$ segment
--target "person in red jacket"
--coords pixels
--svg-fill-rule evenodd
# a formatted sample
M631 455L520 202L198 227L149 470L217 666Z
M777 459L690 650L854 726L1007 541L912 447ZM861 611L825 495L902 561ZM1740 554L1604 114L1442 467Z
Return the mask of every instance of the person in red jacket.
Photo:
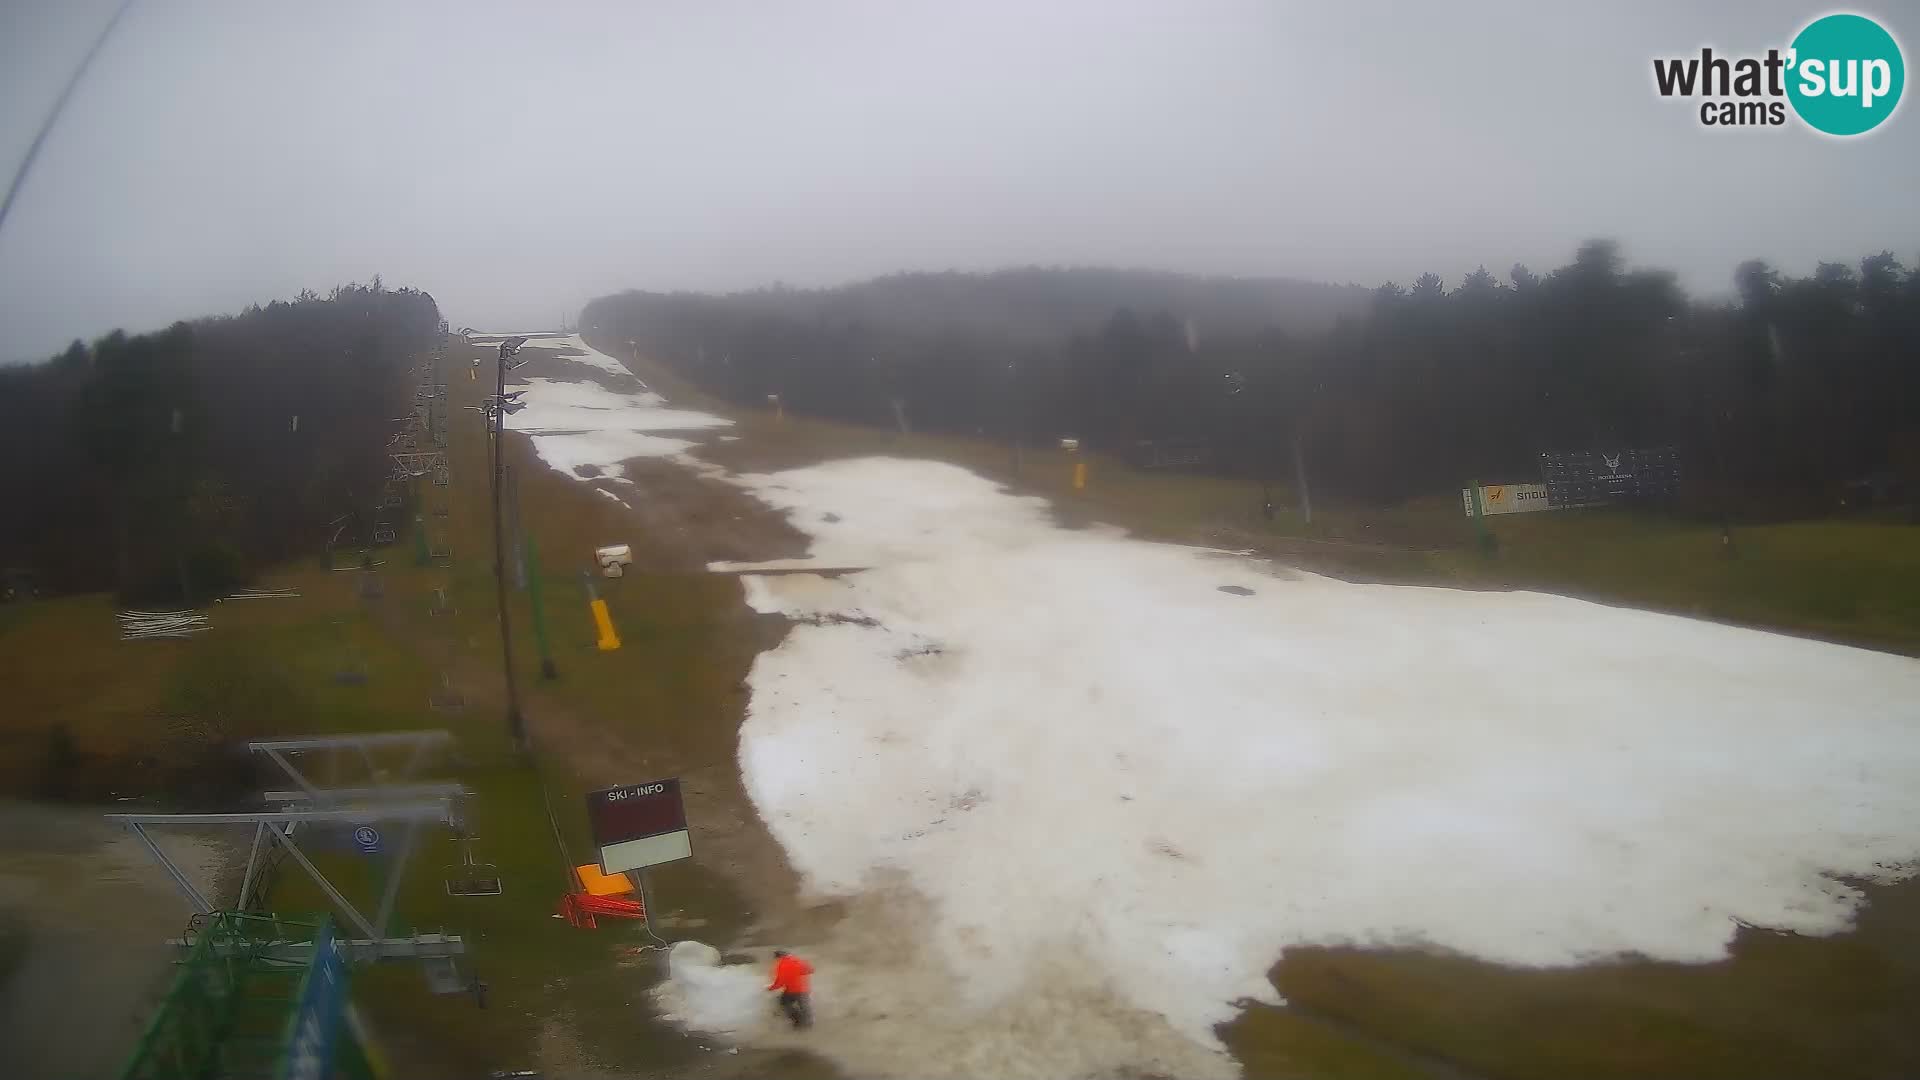
M812 1025L809 999L812 965L783 949L774 951L775 961L771 983L767 989L780 991L779 1005L796 1030Z

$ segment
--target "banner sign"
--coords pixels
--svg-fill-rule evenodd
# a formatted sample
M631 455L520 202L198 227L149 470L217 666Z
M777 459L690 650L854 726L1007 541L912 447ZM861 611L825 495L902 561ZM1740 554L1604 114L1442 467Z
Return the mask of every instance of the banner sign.
M1546 484L1526 484L1522 485L1486 485L1479 489L1480 498L1479 503L1487 516L1548 510L1556 508L1550 504ZM1471 518L1476 511L1473 489L1469 488L1462 491L1466 515Z
M1629 449L1614 451L1587 451L1541 454L1541 469L1550 502L1556 507L1592 506L1623 502L1654 501L1672 498L1678 493L1681 477L1678 453L1673 448Z
M333 1063L335 1037L342 1021L347 985L347 976L340 954L335 947L330 927L321 926L314 942L314 959L301 988L292 1027L292 1037L280 1076L282 1080L330 1080L334 1076Z
M602 872L609 875L691 857L690 837L678 777L590 792L585 798L594 842L598 848Z

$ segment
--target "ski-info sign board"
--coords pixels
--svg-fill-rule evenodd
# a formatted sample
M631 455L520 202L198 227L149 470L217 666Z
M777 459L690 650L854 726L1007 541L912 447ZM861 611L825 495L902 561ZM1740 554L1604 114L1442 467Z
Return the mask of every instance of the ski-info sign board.
M611 875L691 857L690 837L678 777L593 791L587 795L587 810L602 872Z

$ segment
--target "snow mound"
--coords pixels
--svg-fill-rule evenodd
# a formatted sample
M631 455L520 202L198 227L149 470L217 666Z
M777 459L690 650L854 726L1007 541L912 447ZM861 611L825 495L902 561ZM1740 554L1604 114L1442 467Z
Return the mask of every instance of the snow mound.
M675 943L669 953L669 976L655 994L665 1017L713 1034L730 1035L771 1028L768 995L764 988L764 973L747 965L723 965L719 951L701 942L688 940Z

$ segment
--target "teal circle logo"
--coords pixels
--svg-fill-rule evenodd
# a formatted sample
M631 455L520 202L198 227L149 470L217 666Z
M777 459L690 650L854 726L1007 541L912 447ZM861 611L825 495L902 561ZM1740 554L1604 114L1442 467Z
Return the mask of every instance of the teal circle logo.
M1833 136L1854 136L1873 130L1895 112L1904 88L1904 61L1898 44L1889 32L1873 20L1860 15L1843 13L1824 16L1810 23L1792 40L1787 95L1798 117L1814 129Z

